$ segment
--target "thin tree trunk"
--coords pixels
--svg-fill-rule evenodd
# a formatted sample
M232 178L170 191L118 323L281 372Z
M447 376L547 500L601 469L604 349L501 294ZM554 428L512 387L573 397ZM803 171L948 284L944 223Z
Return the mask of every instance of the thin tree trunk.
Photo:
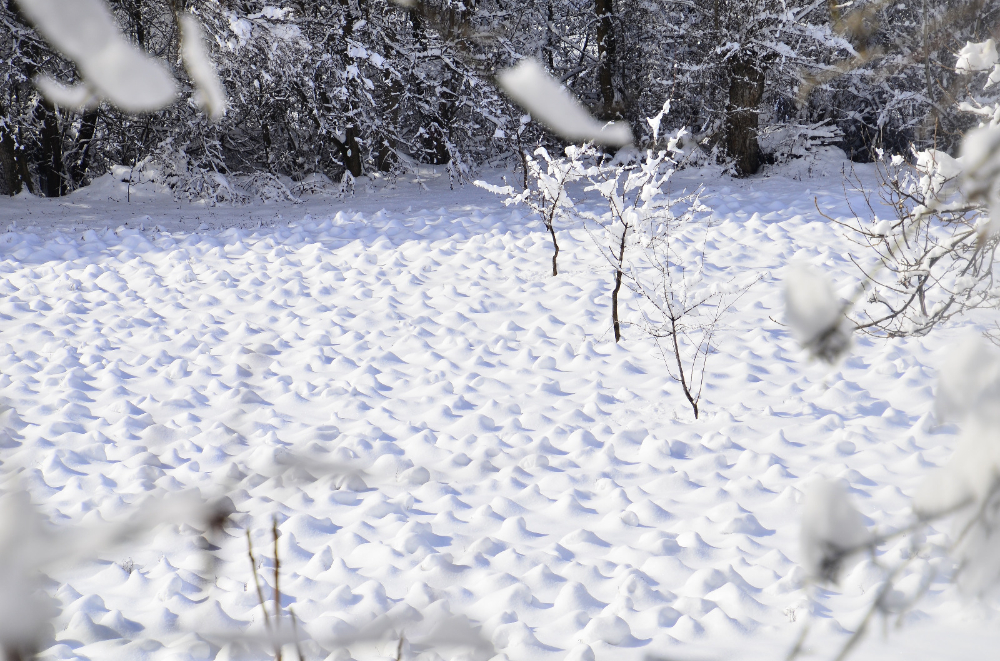
M761 154L758 140L759 118L758 109L763 97L765 76L763 68L751 54L739 54L732 59L729 66L729 103L726 116L726 144L727 154L734 162L738 176L747 176L757 173L761 163Z
M361 176L363 172L363 164L361 151L359 143L360 134L357 126L352 120L345 129L345 138L343 142L333 138L343 158L343 163L346 169L355 177ZM354 23L356 16L353 8L349 0L339 0L339 4L345 9L345 16L341 31L342 40L338 48L341 52L342 56L346 56L347 41L353 36ZM355 110L349 105L349 112Z
M547 4L547 12L546 35L544 50L545 61L550 72L554 71L554 41L552 28L555 21L553 8L552 4L553 0L549 0Z
M13 133L7 125L0 126L0 193L12 196L21 192L24 183L21 176L21 169L17 155L16 144Z
M618 307L618 297L622 282L623 274L623 263L628 227L626 226L623 230L619 248L618 260L615 277L615 286L612 293L612 317L616 344L621 338L620 325Z
M929 107L930 116L926 119L921 128L923 142L927 144L927 133L936 133L939 120L936 99L935 88L933 84L930 57L930 49L928 33L927 0L922 1L922 30L924 75L927 98L930 102ZM936 143L932 147L937 148Z
M678 334L677 319L673 317L670 318L671 326L671 334L676 362L679 376L684 394L693 409L695 419L698 419L699 415L698 401L694 397L685 376L677 334Z
M559 252L559 248L553 223L550 221L547 226L551 236L554 250L552 260L552 276L558 276L557 263L557 259Z
M89 167L91 152L91 144L95 134L98 115L97 111L90 111L83 115L77 141L77 149L79 153L79 157L73 165L71 173L73 186L78 187L81 185Z
M65 191L63 176L63 165L61 135L58 119L54 106L48 100L43 97L36 108L36 112L42 124L40 134L41 151L38 166L40 192L47 197L60 197Z
M595 12L597 19L597 41L599 60L598 82L601 90L603 118L608 120L613 119L619 114L619 110L614 87L613 74L616 58L616 44L613 17L613 0L595 0Z

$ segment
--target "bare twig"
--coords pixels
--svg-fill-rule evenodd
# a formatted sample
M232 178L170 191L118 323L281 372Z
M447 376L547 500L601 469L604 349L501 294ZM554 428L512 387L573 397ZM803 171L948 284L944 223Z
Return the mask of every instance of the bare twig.
M299 641L297 621L294 611L290 605L289 610L293 634L294 643L297 656L297 661L304 661L304 655Z
M280 563L278 543L278 526L276 515L272 520L272 528L274 551L274 588L275 630L276 633L280 627L281 609L280 574ZM277 660L280 661L280 654Z
M248 547L248 554L251 565L253 580L261 608L263 613L264 621L268 639L272 641L275 646L275 655L276 661L281 661L281 648L271 624L270 617L267 611L263 591L257 570L256 561L254 555L252 546L251 531L248 527L246 532Z

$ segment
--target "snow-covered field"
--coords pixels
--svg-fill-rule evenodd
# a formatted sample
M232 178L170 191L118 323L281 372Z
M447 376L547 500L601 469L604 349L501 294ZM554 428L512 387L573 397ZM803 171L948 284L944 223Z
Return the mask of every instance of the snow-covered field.
M930 414L935 370L947 345L977 323L968 319L922 339L883 341L860 338L849 358L833 369L809 363L782 326L782 271L794 257L821 266L846 287L858 277L847 256L856 247L815 211L848 217L838 163L823 176L792 170L746 181L709 176L706 203L714 209L706 258L710 276L761 278L727 318L709 365L701 419L696 421L651 342L632 332L616 346L609 324L610 270L581 228L560 232L562 274L550 277L550 241L542 225L471 185L450 190L445 176L403 179L390 191L381 182L351 198L231 209L185 205L156 192L107 181L62 200L0 200L0 378L7 430L0 459L56 525L74 526L127 517L133 502L191 488L230 495L238 511L209 573L191 529L173 526L81 565L52 571L50 587L62 608L47 657L65 659L230 659L268 654L263 648L234 646L213 633L264 630L240 526L251 528L263 579L272 582L271 519L279 519L282 593L306 632L320 640L357 631L378 618L409 638L446 613L469 618L508 660L672 658L782 658L809 612L797 566L799 499L811 476L842 478L871 525L901 525L916 484L950 455L956 429L936 426ZM886 643L867 641L857 658L994 658L998 638L990 606L966 603L946 581L947 561L927 557L913 565L919 571L941 570L924 599ZM838 632L853 629L878 585L871 560L848 571L839 590L819 590L814 658L831 658ZM396 657L396 641L335 652L332 659ZM324 465L349 463L364 472L361 481L324 473ZM305 657L320 660L331 652L307 641ZM706 174L686 171L680 181L693 184ZM899 558L906 548L888 548L886 558Z

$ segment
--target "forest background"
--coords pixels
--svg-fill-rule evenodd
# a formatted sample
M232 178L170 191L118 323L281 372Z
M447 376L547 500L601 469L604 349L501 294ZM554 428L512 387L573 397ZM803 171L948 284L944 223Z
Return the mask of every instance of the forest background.
M155 164L158 175L181 196L220 199L220 177L257 174L257 185L276 179L302 186L376 173L399 173L419 163L446 165L453 176L462 177L481 165L521 167L536 147L560 144L494 85L495 73L528 57L538 60L601 120L627 120L640 146L654 141L646 120L671 101L664 128L691 130L692 160L727 163L735 175L753 175L763 164L796 157L819 145L838 145L854 161L870 161L878 149L900 154L914 148L953 151L963 132L976 123L975 114L956 112L957 100L969 98L969 76L955 68L955 55L967 41L984 41L995 31L998 3L985 1L833 3L826 0L715 0L701 3L684 0L435 0L407 9L388 0L299 0L280 7L253 0L112 0L109 7L132 43L170 66L186 86L174 104L156 113L134 114L105 103L75 110L53 106L31 82L42 72L68 84L81 78L74 65L41 38L11 0L3 0L0 7L0 193L60 196L86 185L118 164L133 168ZM220 122L200 113L181 63L179 17L186 11L199 17L228 96L228 110Z

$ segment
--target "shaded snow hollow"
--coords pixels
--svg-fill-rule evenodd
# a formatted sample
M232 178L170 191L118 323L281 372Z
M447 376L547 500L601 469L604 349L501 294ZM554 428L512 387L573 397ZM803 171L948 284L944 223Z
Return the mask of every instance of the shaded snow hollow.
M0 234L0 388L8 430L0 456L55 524L68 525L123 517L138 498L192 487L225 488L240 512L235 522L251 528L263 578L271 582L270 520L279 517L283 604L293 606L304 630L318 637L355 632L381 615L405 632L443 612L468 617L507 659L628 659L657 654L678 658L736 647L745 658L781 658L808 613L797 565L801 494L811 476L841 478L869 525L900 525L917 483L950 455L955 429L931 426L932 382L940 351L960 329L944 329L927 339L886 342L860 337L848 358L834 369L808 363L780 322L783 270L793 259L830 272L841 288L856 282L843 232L816 214L814 197L827 214L848 216L838 175L733 181L715 176L706 201L714 210L706 256L709 276L763 275L728 318L709 366L701 420L694 421L652 344L633 333L617 346L609 330L610 273L582 229L560 231L562 276L548 277L550 242L542 226L471 186L453 191L437 179L346 200L241 209L200 210L137 190L135 207L100 189L55 202L20 198L0 211L0 222L35 220L37 228ZM190 530L173 528L77 568L52 571L52 591L62 605L48 659L266 657L213 638L210 632L263 632L240 528L219 544L215 572L208 571ZM863 560L844 577L840 590L820 591L820 636L853 628L877 587L872 562ZM930 617L945 627L986 615L965 607L940 577L907 621ZM284 467L292 454L312 461L349 462L365 471L364 484L308 476ZM276 227L195 230L195 214L227 219L282 217ZM933 639L948 653L976 659L972 635ZM934 655L923 626L907 629L892 642ZM348 652L356 659L396 656L391 642ZM701 250L694 230L677 237L691 256ZM306 658L322 659L329 653L308 642ZM858 658L883 648L867 642ZM920 562L948 571L941 558Z

